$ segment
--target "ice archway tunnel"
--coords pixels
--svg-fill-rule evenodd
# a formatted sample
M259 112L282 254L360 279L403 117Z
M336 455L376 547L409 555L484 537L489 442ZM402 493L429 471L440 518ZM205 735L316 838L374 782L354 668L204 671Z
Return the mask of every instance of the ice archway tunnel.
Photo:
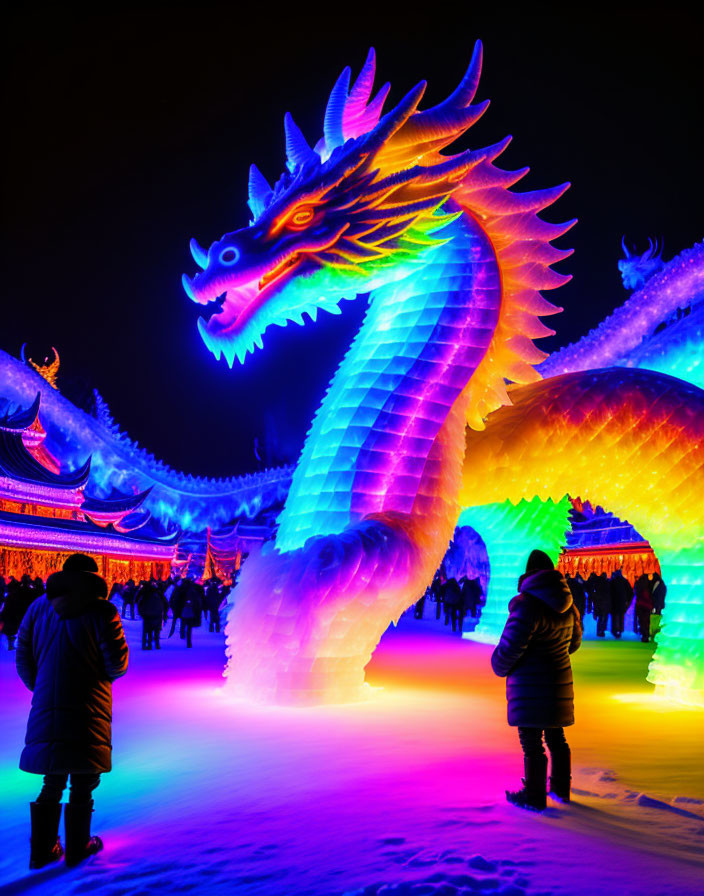
M668 601L648 677L668 698L704 706L704 532L702 502L704 494L704 390L668 376L649 371L613 368L564 375L514 391L513 405L494 413L484 433L468 432L467 454L461 500L494 508L499 501L523 502L527 499L561 502L564 515L553 522L548 507L536 517L564 532L567 510L563 497L569 492L610 508L647 534L668 580ZM482 506L469 510L469 519L482 519ZM506 529L508 538L515 523L512 517Z

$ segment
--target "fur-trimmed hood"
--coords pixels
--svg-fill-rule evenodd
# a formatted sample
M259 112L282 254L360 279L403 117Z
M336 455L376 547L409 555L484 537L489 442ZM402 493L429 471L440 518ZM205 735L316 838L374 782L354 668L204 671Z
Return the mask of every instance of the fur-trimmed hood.
M567 612L573 604L573 598L563 574L555 569L549 569L524 574L519 580L519 592L529 594L545 603L560 615Z

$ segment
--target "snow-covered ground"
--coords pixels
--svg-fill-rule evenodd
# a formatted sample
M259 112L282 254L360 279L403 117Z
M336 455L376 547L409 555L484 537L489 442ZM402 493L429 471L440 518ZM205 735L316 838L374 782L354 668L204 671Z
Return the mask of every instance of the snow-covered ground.
M41 779L16 770L31 696L15 676L12 653L0 652L1 729L0 893L75 894L239 893L272 896L363 896L463 896L467 894L701 895L704 890L704 713L655 702L644 677L653 646L633 642L588 642L574 658L578 724L568 732L574 755L574 803L533 815L505 803L504 788L518 786L522 764L515 731L505 725L504 683L491 675L488 646L460 639L432 621L405 619L383 639L367 672L373 692L365 704L302 710L265 708L230 702L221 690L224 638L197 629L192 651L174 636L159 653L139 651L139 622L125 623L132 648L130 672L114 686L114 768L97 789L94 831L104 836L106 850L78 869L67 871L62 865L28 872L29 801L35 797Z

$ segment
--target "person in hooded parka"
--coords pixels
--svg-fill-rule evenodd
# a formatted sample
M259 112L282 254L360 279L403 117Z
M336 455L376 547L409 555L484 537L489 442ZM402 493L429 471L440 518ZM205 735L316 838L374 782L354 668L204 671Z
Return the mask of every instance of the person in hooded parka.
M38 799L31 804L31 868L38 868L61 858L63 851L58 834L61 811L61 797L70 777L70 794L65 813L66 865L74 865L103 848L100 838L91 835L92 792L99 783L101 774L111 770L112 738L112 682L127 672L128 648L117 608L107 600L107 583L98 574L97 563L87 555L73 554L64 563L63 570L48 577L46 594L32 602L19 630L16 664L21 679L33 693L20 769L45 776Z
M528 560L525 574L519 578L519 594L509 602L509 615L500 640L491 657L494 673L507 679L508 724L517 728L524 755L524 787L517 792L506 791L508 801L523 808L539 810L546 808L547 782L547 759L543 744L543 735L551 756L550 793L558 800L568 802L570 798L571 754L563 729L574 724L574 693L570 656L581 644L582 630L581 621L566 580L543 551L533 550Z

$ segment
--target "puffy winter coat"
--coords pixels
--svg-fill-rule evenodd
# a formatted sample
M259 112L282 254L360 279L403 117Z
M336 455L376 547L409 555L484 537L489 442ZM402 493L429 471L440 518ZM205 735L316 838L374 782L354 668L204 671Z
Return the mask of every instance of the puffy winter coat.
M217 584L213 582L207 586L205 593L205 605L211 613L217 613L217 612L222 602L222 596L219 588Z
M163 612L163 603L160 591L157 585L148 581L143 587L137 603L138 612L141 618L145 620L161 620Z
M612 604L612 612L620 614L625 614L629 608L633 598L633 589L629 582L623 575L615 574L610 581Z
M462 592L461 587L455 578L448 578L443 590L443 601L446 607L451 608L459 608L462 603Z
M582 631L580 619L565 579L558 570L541 570L522 577L519 581L520 592L509 604L510 615L491 660L493 669L498 676L507 677L508 725L547 728L574 725L574 695L570 655L580 646Z
M610 581L604 572L594 579L592 594L595 615L608 615L612 610Z
M19 593L19 585L12 582L8 588L0 619L3 623L2 630L7 636L16 636L24 614L24 606Z
M48 578L47 594L33 602L20 627L16 660L18 673L33 695L20 769L39 774L78 772L101 773L111 770L112 682L127 672L128 650L117 608L105 599L107 587L98 574L58 572Z

